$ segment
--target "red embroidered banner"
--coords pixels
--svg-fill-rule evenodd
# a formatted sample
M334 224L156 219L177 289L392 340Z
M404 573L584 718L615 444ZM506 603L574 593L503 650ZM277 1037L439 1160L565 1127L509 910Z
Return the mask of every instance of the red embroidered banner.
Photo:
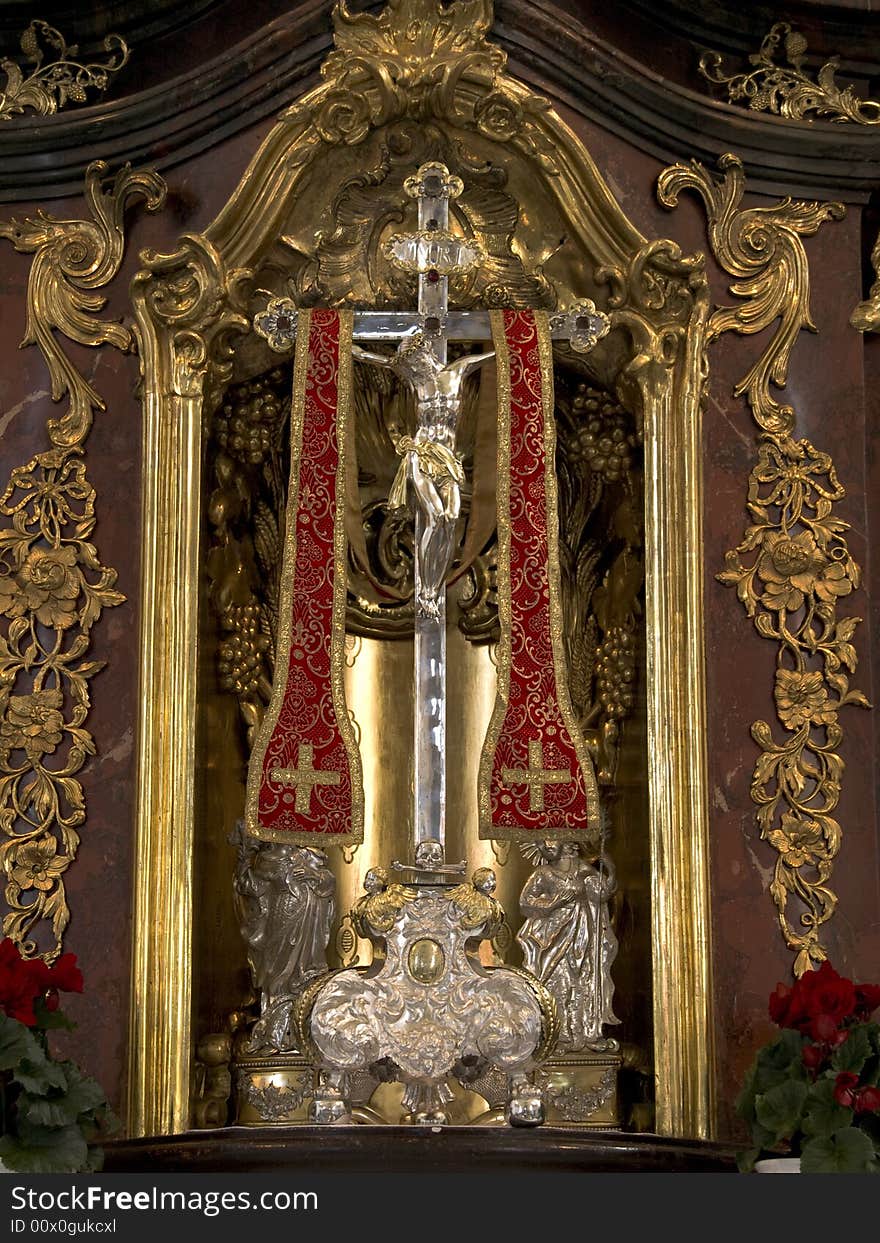
M563 643L559 577L552 350L547 316L537 311L493 312L493 330L498 361L498 468L497 491L499 638L497 699L481 757L479 780L480 837L486 838L571 838L596 833L599 828L599 799L593 767L571 705Z
M343 693L346 590L345 490L346 471L346 422L351 406L351 314L324 310L300 311L294 374L291 425L291 462L279 612L279 629L272 699L250 760L246 814L248 832L260 838L316 845L360 843L363 836L363 791L360 755Z

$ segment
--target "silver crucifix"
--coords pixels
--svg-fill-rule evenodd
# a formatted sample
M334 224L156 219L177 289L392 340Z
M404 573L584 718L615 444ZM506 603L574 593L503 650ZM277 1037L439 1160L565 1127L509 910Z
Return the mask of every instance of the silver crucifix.
M446 581L455 553L455 535L464 473L456 442L464 379L494 356L494 352L463 356L451 364L446 360L449 340L488 341L492 335L487 312L449 312L448 278L473 272L486 260L481 246L474 240L458 236L449 230L449 202L461 194L464 184L438 161L422 165L404 184L405 192L418 203L418 231L394 236L384 245L384 254L397 268L418 274L418 314L394 312L355 312L354 337L361 341L399 341L394 355L378 354L354 345L354 358L395 371L415 393L417 424L415 437L401 436L396 449L402 460L388 500L391 507L414 506L415 528L414 581L415 638L414 805L414 847L427 842L437 843L441 860L445 849L446 762ZM586 299L550 321L552 334L584 353L609 331L609 318ZM253 325L275 351L287 352L295 341L297 309L291 299L272 297L266 309L255 317Z

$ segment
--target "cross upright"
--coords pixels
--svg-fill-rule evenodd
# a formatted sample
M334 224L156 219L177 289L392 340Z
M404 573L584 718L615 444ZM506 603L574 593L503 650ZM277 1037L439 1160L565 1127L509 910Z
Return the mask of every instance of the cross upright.
M502 773L502 781L504 785L526 784L529 789L529 811L544 811L544 787L548 784L567 784L575 780L568 769L544 769L543 764L543 750L541 740L533 739L528 742L528 767L524 769L503 768Z
M283 785L296 787L295 811L301 814L309 814L311 807L311 799L312 789L317 786L336 786L340 784L340 773L333 771L320 771L313 768L314 752L312 744L302 743L298 749L297 768L274 768L269 772L270 780Z

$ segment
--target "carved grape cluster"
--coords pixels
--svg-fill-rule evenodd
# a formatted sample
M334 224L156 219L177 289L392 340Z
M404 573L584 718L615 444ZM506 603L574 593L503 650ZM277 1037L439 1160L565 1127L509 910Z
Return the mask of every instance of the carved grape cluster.
M264 375L239 385L229 391L216 420L217 439L222 448L233 458L246 465L259 466L272 448L283 411L282 389L286 382L284 369L276 368Z
M632 452L637 442L630 420L623 408L608 393L582 382L577 388L573 401L573 410L585 421L574 430L570 446L570 455L574 461L585 461L590 469L609 483L619 482L631 468L633 463Z
M622 720L629 714L633 705L635 674L635 650L633 634L623 626L616 625L609 628L597 650L597 689L600 702L607 716L613 720Z
M223 613L223 623L232 633L221 642L219 650L218 671L222 689L242 697L252 697L257 695L264 664L263 656L268 646L268 639L260 630L260 607L255 601L246 604L230 605Z

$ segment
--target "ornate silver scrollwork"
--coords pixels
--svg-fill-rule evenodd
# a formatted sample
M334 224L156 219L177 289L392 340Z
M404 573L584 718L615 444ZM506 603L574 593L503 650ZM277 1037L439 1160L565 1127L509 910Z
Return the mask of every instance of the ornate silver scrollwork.
M382 949L369 971L342 970L316 983L305 997L301 1015L302 1034L316 1049L322 1074L313 1115L316 1121L338 1121L342 1115L346 1076L381 1062L405 1085L405 1102L414 1121L444 1122L450 1075L465 1060L503 1072L510 1082L508 1109L511 1122L531 1126L544 1120L540 1089L532 1083L532 1069L553 1043L556 1022L555 1005L543 986L525 972L509 967L483 968L472 950L478 941L491 936L504 914L493 896L495 877L489 868L475 871L472 883L412 885L388 884L388 871L376 867L365 878L366 896L359 901L353 916L357 928Z

